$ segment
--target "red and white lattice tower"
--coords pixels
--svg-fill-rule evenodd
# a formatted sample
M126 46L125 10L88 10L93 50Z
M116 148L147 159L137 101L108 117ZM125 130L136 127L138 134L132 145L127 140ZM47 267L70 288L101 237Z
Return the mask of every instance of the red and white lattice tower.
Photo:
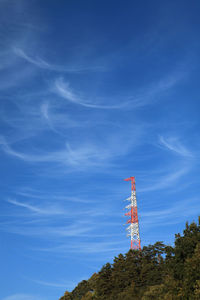
M131 197L127 198L126 200L130 201L130 205L129 203L125 208L130 210L124 215L131 217L127 220L126 224L130 224L126 230L128 231L127 236L130 236L131 238L131 249L141 250L141 244L139 232L138 214L137 209L136 191L135 182L135 177L131 177L123 180L127 181L131 181Z

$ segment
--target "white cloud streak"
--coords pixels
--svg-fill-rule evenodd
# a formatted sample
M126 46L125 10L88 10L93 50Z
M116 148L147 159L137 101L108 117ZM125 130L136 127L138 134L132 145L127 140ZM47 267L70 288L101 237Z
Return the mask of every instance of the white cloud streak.
M151 225L151 226L158 225L164 226L167 224L177 224L184 220L190 216L194 216L197 212L198 211L198 207L200 208L199 202L197 198L192 198L188 199L185 199L180 202L181 201L168 202L168 206L163 209L155 210L150 210L147 212L141 212L140 216L141 218L141 225L145 227Z
M51 69L52 67L47 62L42 59L38 57L35 59L32 58L25 53L22 49L18 48L15 48L14 46L13 50L16 55L22 58L30 63L35 65L41 68L47 69Z
M90 168L100 167L102 170L114 164L114 161L120 157L125 155L130 152L133 148L139 144L143 133L143 129L141 125L140 128L135 127L134 132L132 139L126 139L128 132L126 133L118 131L113 134L108 132L103 138L104 142L99 143L99 140L94 140L93 143L81 143L81 139L77 146L73 146L72 147L70 143L66 143L65 148L55 151L46 151L32 149L25 152L18 151L9 145L4 137L0 136L0 146L4 152L8 155L15 157L22 160L26 162L35 163L45 163L49 162L60 165L68 166L70 171L77 169L82 170ZM123 147L120 146L123 144ZM67 167L65 170L67 171Z
M152 105L158 102L160 102L160 97L158 100L158 96L167 91L168 91L176 86L176 84L180 82L181 80L185 75L185 73L181 72L175 72L173 73L168 75L160 80L156 80L148 86L143 86L140 91L136 93L136 95L132 97L128 97L129 101L129 107L132 108L138 108L149 105Z
M44 193L40 193L31 189L30 190L25 188L19 191L16 191L16 194L21 196L24 197L29 198L46 200L48 199L52 200L68 202L79 203L92 203L92 201L88 199L80 198L81 197L63 195L54 193L48 194L48 192Z
M160 136L159 139L161 145L165 147L164 148L170 151L183 157L189 158L193 158L193 154L183 145L180 142L177 138L173 137L164 138L163 136Z
M129 93L134 93L134 96L126 96L120 99L118 99L118 103L115 105L102 105L95 102L97 101L89 102L80 95L74 92L70 87L68 82L66 82L61 78L56 79L54 86L54 92L63 98L67 100L72 103L83 106L88 108L101 109L121 109L126 108L133 109L145 106L154 104L154 103L158 102L157 96L158 96L162 93L171 89L186 75L182 72L175 72L158 81L155 82L148 87L142 87L141 92L129 91Z
M58 246L50 248L38 249L39 251L46 252L53 252L62 254L63 253L77 253L90 254L110 252L121 251L125 250L126 252L127 248L123 247L124 243L124 241L109 241L89 242L85 242L79 241L79 246L77 249L77 244L70 243L70 245L63 244L63 245Z
M56 215L65 214L66 212L62 209L60 208L59 210L58 205L56 206L49 205L45 207L41 207L32 205L28 203L23 202L11 199L8 199L7 202L16 206L24 208L30 211L31 212L41 215Z
M71 118L67 113L55 111L56 106L55 106L52 108L49 102L43 102L40 108L41 110L41 116L43 120L47 123L50 129L59 135L64 136L64 133L63 135L62 130L66 131L69 128L74 128L72 129L78 128L82 128L86 126L90 126L90 121L86 122L81 122L77 120ZM61 131L59 130L60 128L61 130Z
M169 174L163 176L159 176L156 180L156 183L152 183L150 186L146 187L140 189L140 192L146 192L160 190L168 188L170 186L172 187L180 178L188 173L190 169L188 166L184 166L186 167L182 167L178 170L172 171L168 173Z
M65 83L62 78L60 78L55 81L55 87L54 89L55 93L72 103L80 105L88 108L101 109L119 109L127 106L128 104L128 102L120 103L116 105L110 105L112 106L106 105L101 105L97 103L91 103L87 102L81 98L82 97L78 95L69 87L69 83Z
M22 294L23 293L19 294L14 294L7 297L0 299L3 300L45 300L46 298L40 296L27 294Z
M16 151L10 147L3 137L1 137L0 143L5 153L12 156L27 162L38 163L43 163L47 162L58 163L66 165L75 166L83 165L92 166L98 165L100 161L107 159L108 153L104 152L103 154L96 146L90 145L85 145L80 148L72 149L70 145L66 143L66 149L60 150L53 152L42 152L40 151L36 153L25 153Z
M52 226L37 224L39 225L35 224L34 225L33 227L31 223L26 223L25 225L23 224L15 224L13 227L12 224L8 225L1 226L1 228L5 231L24 236L41 237L43 237L43 239L52 240L56 241L60 239L67 238L79 237L80 235L83 237L90 237L90 231L92 230L91 226L87 225L74 224L70 225L62 226L55 226L57 225Z
M51 71L69 73L80 73L88 71L100 72L105 71L105 67L99 66L89 66L91 67L72 65L74 66L64 66L64 67L50 63L43 59L38 56L35 57L33 56L28 55L24 50L18 47L13 47L13 51L15 55L21 58L31 64L41 69L46 69Z
M72 204L76 205L76 202L82 203L82 205L83 205L89 202L82 201L80 200L82 199L77 199L72 197L67 198L62 197L62 198L57 197L51 198L51 196L47 197L43 198L38 198L43 200L39 202L44 202L43 206L42 204L38 205L30 204L29 202L21 201L13 199L8 199L7 202L17 207L24 209L30 213L32 214L28 215L25 216L35 217L40 216L40 217L45 216L43 217L47 216L51 217L53 216L57 216L60 218L62 214L64 218L73 218L74 214L74 206L69 205L69 202L72 202ZM98 201L95 200L96 208L97 209L91 208L85 208L78 211L76 211L76 216L82 216L81 220L82 224L86 224L89 222L88 218L98 217L105 216L109 214L109 212L105 213L104 209L100 206L97 206ZM50 200L53 201L53 206L50 202ZM93 201L91 201L88 203L93 203ZM48 199L48 201L45 200ZM65 201L62 200L64 199Z
M75 287L77 283L77 281L75 282L67 280L68 281L63 281L63 280L60 282L50 282L39 280L31 280L31 281L40 285L46 286L54 288L59 288L63 289L64 288L68 290L69 289L71 289Z

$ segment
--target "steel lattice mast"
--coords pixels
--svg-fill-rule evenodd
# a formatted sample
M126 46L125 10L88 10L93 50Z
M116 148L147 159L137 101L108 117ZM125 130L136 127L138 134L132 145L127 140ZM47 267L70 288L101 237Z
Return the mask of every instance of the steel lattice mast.
M125 229L128 231L127 236L130 236L131 238L131 249L141 250L141 244L139 232L138 214L137 209L136 191L135 182L135 177L131 177L123 180L127 181L131 181L131 197L127 198L126 200L130 201L130 205L129 203L126 207L126 209L131 209L124 215L131 217L127 220L126 224L131 224Z

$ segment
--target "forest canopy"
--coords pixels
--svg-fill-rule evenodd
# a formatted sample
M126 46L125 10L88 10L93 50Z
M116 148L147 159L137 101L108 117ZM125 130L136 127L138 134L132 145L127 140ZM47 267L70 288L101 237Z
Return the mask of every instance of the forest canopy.
M131 250L125 254L120 254L114 259L112 264L106 263L98 273L94 273L90 279L81 281L72 292L65 292L64 296L59 299L62 300L133 300L131 299L146 300L154 299L171 300L182 299L187 300L200 299L200 216L197 224L194 222L190 224L187 223L182 235L179 233L175 235L175 240L174 247L165 245L159 241L152 245L144 246L141 251L137 250Z

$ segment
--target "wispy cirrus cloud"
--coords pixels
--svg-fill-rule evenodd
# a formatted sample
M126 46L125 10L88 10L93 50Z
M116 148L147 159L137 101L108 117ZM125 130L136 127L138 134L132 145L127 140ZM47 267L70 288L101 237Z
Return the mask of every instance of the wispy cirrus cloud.
M28 83L28 78L33 78L35 74L35 71L31 68L26 66L22 67L16 64L12 65L7 69L6 72L3 69L4 75L0 83L0 90L7 90L13 88L17 88L15 87L25 84L23 83ZM19 67L21 71L19 73Z
M54 92L58 95L72 103L83 106L88 108L101 109L121 109L126 108L133 109L142 107L148 105L154 104L159 101L158 96L163 93L175 87L185 76L185 72L175 71L163 78L158 80L154 80L154 82L150 83L149 86L143 86L140 90L134 91L136 90L129 90L129 94L125 96L125 95L120 97L116 100L117 104L111 105L100 104L98 100L89 101L83 96L79 93L75 92L70 86L69 82L65 82L62 77L56 79L54 85ZM105 101L110 103L109 99Z
M19 201L12 199L8 199L7 202L16 206L24 208L28 210L33 213L35 213L39 215L57 215L64 214L65 212L64 210L60 208L59 210L58 205L54 206L49 204L44 207L45 206L36 206L26 202Z
M99 140L94 139L94 140L86 142L81 136L78 144L75 140L73 144L72 143L66 142L64 147L57 150L49 150L36 149L32 147L23 152L18 150L15 150L13 146L9 144L3 136L0 137L0 147L6 154L11 156L22 160L26 162L35 163L44 163L49 162L62 165L66 167L67 165L71 169L79 167L80 170L87 168L95 167L99 166L102 170L105 167L111 166L120 156L122 157L127 154L135 147L140 144L144 129L142 125L140 127L134 126L134 133L131 140L126 138L130 134L121 130L106 133L102 138L105 142L100 144ZM116 148L118 150L116 153ZM120 146L123 144L123 147Z
M78 196L68 196L61 193L56 193L55 191L52 195L52 193L48 193L48 191L44 192L40 192L36 190L27 188L22 188L19 190L15 191L16 194L23 197L24 198L30 198L35 199L48 200L48 199L60 201L70 203L68 202L79 203L91 203L92 201L93 200L83 198L83 195L82 197Z
M49 128L58 134L61 135L61 132L58 130L61 129L73 128L82 127L83 129L84 126L89 125L90 122L80 122L77 120L73 119L65 112L55 111L56 108L57 107L52 105L48 102L43 102L40 107L41 112L41 116L44 121L48 124Z
M76 282L67 280L65 281L61 280L60 282L52 282L40 280L37 280L31 279L31 281L40 285L46 286L54 288L59 288L64 289L62 288L68 289L66 290L72 289L76 286L77 282L76 280Z
M174 184L175 186L177 182L185 175L189 172L191 168L187 165L181 167L178 167L180 168L169 172L164 175L160 175L156 177L156 178L152 184L148 186L144 187L141 187L140 192L146 192L160 190L168 188L169 186L173 187Z
M22 58L30 63L35 65L41 68L48 69L52 69L53 67L45 61L42 59L38 57L35 58L35 59L27 55L22 49L18 48L15 48L14 46L13 51L13 52L18 56Z
M93 72L100 72L105 71L105 67L96 65L97 66L93 65L89 66L78 65L74 63L74 65L62 66L57 65L50 63L43 59L38 56L33 56L29 55L22 49L18 47L13 47L13 50L14 54L31 64L39 68L57 72L72 73Z
M99 153L96 147L89 146L80 148L75 150L72 149L68 143L65 148L66 149L56 151L54 152L46 152L46 153L39 151L39 153L25 153L14 150L6 141L2 136L1 139L0 143L4 152L11 156L16 157L22 160L29 162L37 163L42 162L48 162L61 163L67 165L78 165L82 162L84 161L91 164L94 163L95 165L95 161L92 161L92 158L97 158ZM102 158L104 158L102 156L98 158Z
M92 208L85 207L85 202L79 202L80 208L81 209L77 210L77 205L72 203L70 205L68 201L64 201L54 198L58 201L53 201L53 205L51 199L47 201L42 198L40 201L34 199L34 203L26 200L15 200L11 199L7 200L8 204L14 206L9 208L9 211L13 217L12 222L1 222L0 229L4 231L26 236L39 237L41 236L46 239L52 240L52 237L55 241L61 238L71 238L80 236L83 238L90 238L105 237L105 235L99 232L102 222L99 220L105 220L110 214L109 210L107 211L96 202L95 208L91 207ZM117 225L110 223L111 227ZM60 221L61 223L66 225L60 225ZM64 224L62 220L65 220Z
M186 219L187 217L195 215L197 212L199 206L200 209L199 199L195 197L193 198L187 198L183 200L179 201L173 200L165 204L165 208L161 209L145 211L140 213L141 223L144 228L147 226L157 226L159 223L159 226L164 226L168 224L177 224Z
M112 232L102 233L102 226L97 223L103 220L96 216L96 222L94 222L94 218L90 218L92 213L87 214L83 210L82 214L76 214L80 218L85 218L82 220L76 221L72 218L73 212L71 212L71 217L68 215L64 216L64 218L66 225L62 226L56 225L56 223L51 220L35 219L36 218L26 221L0 222L0 230L22 236L28 236L34 238L42 237L46 241L50 241L55 243L53 244L57 244L64 241L63 247L73 252L72 246L74 238L79 238L79 247L85 239L85 248L87 244L89 248L92 244L92 240L100 240L98 244L102 244L102 240L109 240L120 236L120 233L114 234ZM116 225L120 226L120 224L115 224L109 223L110 227L114 228ZM68 224L70 220L70 225Z
M17 234L22 236L39 237L43 237L44 239L56 242L59 240L68 239L81 236L82 238L87 237L87 238L96 236L92 232L93 228L88 220L84 219L80 221L74 222L73 218L73 214L72 210L69 214L62 215L66 225L58 225L62 219L54 219L46 218L54 215L48 215L42 214L44 215L39 214L35 215L31 214L27 215L18 215L18 217L21 216L21 219L9 223L7 222L2 222L0 225L0 229L6 232ZM82 214L85 215L84 218L88 218L92 215L88 214L87 213L87 217L83 211ZM81 216L81 213L79 215L77 212L77 215ZM40 217L46 217L44 219Z
M18 217L21 216L21 220L16 220L12 222L0 222L0 228L1 230L23 236L27 236L36 238L41 237L47 241L48 240L57 244L58 242L65 241L64 246L71 251L74 251L71 247L74 238L79 238L79 244L83 243L83 239L87 241L84 245L89 247L92 243L91 241L95 239L101 240L100 243L105 239L109 240L115 237L120 235L119 233L115 234L111 232L104 233L103 227L106 223L112 228L116 227L116 225L120 226L120 224L111 222L109 224L105 222L105 212L102 212L95 214L95 210L84 211L83 208L80 212L76 212L75 215L79 218L78 220L74 218L74 210L67 213L63 215L63 218L51 219L46 217L52 217L53 215L20 215L19 213ZM65 225L57 225L62 221L60 220L64 220ZM109 217L107 214L107 218ZM41 218L45 217L45 219Z
M153 79L149 84L142 87L142 88L135 92L133 97L131 96L128 97L129 103L129 107L132 108L138 108L150 105L153 105L162 101L160 98L161 95L171 90L176 87L177 84L181 82L186 75L186 73L181 71L175 70L174 71L170 73L164 77L160 79Z
M33 94L32 96L28 95L16 96L17 101L10 101L12 105L16 112L15 116L7 109L6 104L2 106L2 110L0 114L1 121L3 125L10 128L9 134L5 137L0 137L0 144L6 147L6 142L9 141L7 144L12 143L17 141L30 140L36 138L40 138L40 136L44 134L48 134L52 136L54 134L59 135L55 141L61 137L67 137L68 129L72 129L75 130L79 128L84 129L82 128L88 129L91 124L91 120L80 120L73 118L67 111L60 108L60 106L55 103L50 103L50 101L42 101L43 98L47 97L47 95ZM37 99L33 106L32 99Z
M119 103L115 105L103 105L93 102L88 102L79 95L73 91L70 87L68 82L63 82L65 81L61 78L58 78L55 82L54 88L54 92L63 98L75 104L77 104L88 108L101 109L119 109L127 106L128 104L128 102L120 101L123 103Z
M80 148L72 149L70 145L67 143L65 149L52 152L46 152L46 153L39 151L39 153L25 153L16 151L12 148L4 141L2 148L6 154L10 155L17 158L27 162L34 163L46 163L44 162L58 163L74 167L82 165L82 167L86 166L97 166L101 162L108 158L109 154L108 152L101 153L99 149L92 145L86 145Z
M173 202L169 202L168 204L168 208L160 209L146 212L142 212L141 215L144 217L157 217L162 219L163 218L170 218L168 217L174 218L174 215L178 215L181 216L181 214L187 214L192 213L193 215L194 210L194 206L191 204L196 204L198 203L198 199L196 198L193 198L189 199L185 199L181 201Z
M25 216L32 218L43 217L51 217L56 216L60 218L62 216L65 218L73 218L74 206L78 204L83 206L87 203L92 203L92 200L88 201L83 199L84 200L74 197L54 196L48 195L42 197L32 196L34 199L34 203L26 200L22 201L13 199L7 199L6 202L14 206L25 210L27 213ZM79 211L76 211L76 215L82 215L82 221L85 225L87 222L87 217L92 217L90 218L97 217L106 216L108 213L105 212L102 207L99 206L99 201L95 199L96 206L99 209L87 208L83 208ZM25 194L25 199L27 198L27 194L21 193L23 198ZM42 200L39 203L38 199Z
M174 137L167 137L160 136L159 139L160 145L164 147L166 149L170 151L175 154L179 155L186 158L192 158L194 157L193 153L189 150L182 144L181 143L178 138Z
M18 293L19 294L15 294L5 297L6 298L2 298L2 300L45 300L46 298L37 295L33 295L21 293L20 294Z
M36 250L44 252L50 252L64 254L74 252L72 253L77 253L79 252L85 254L95 254L99 253L99 254L108 252L125 251L128 249L124 247L124 241L116 241L112 240L114 241L101 241L97 242L91 241L89 242L79 241L79 246L77 249L77 244L71 242L70 245L64 244L58 245L60 246L46 248L42 248L36 249Z
M53 239L55 242L55 238L57 240L65 238L69 238L78 237L81 235L83 237L90 237L91 226L84 226L80 227L76 225L66 226L30 226L16 225L15 223L15 226L6 226L8 227L4 229L8 232L9 232L24 236L37 237L43 237L44 239L51 240Z

